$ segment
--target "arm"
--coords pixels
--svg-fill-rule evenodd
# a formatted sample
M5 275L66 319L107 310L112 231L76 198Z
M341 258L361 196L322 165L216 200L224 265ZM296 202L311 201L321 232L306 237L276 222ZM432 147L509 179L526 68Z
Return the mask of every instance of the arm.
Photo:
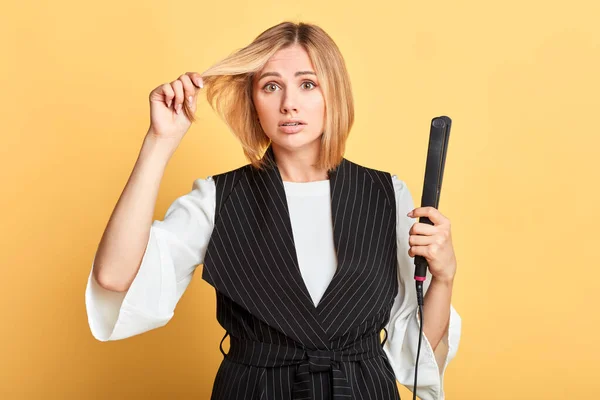
M453 284L453 281L446 281L433 277L427 291L424 296L423 312L424 316L423 325L423 333L428 339L435 352L442 338L446 333L449 325L451 300Z
M124 292L128 290L138 271L148 241L158 190L167 164L176 148L176 144L169 140L159 139L149 130L144 140L140 153L126 185L112 213L97 250L94 264L93 275L95 279L101 287L111 291Z
M412 218L421 217L427 217L433 225L419 222L414 223L409 230L409 242L410 248L408 252L410 257L421 256L426 258L432 278L429 288L424 296L424 312L423 329L434 351L441 339L445 334L450 316L449 314L453 283L457 267L456 258L453 247L450 221L434 207L420 207L410 211L407 215Z
M390 320L387 326L389 335L384 348L399 383L413 392L416 358L418 350L420 323L418 312L414 274L414 255L409 254L410 246L408 236L415 221L405 213L415 207L406 183L393 176L393 181L396 194L397 216L397 238L398 278L399 290L390 314ZM453 280L443 280L450 275L433 276L427 268L427 279L423 282L424 306L423 337L418 365L418 374L417 395L424 400L439 400L444 398L444 375L448 365L457 353L461 331L461 318L451 304L451 285L442 284L442 282L453 282ZM444 266L454 268L450 263L443 263Z

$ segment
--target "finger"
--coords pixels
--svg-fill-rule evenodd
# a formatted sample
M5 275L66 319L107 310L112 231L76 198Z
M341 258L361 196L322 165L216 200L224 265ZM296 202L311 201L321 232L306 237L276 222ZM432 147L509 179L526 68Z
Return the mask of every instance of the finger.
M408 256L413 257L417 255L428 258L427 257L429 256L428 247L429 246L411 246L408 251Z
M424 223L417 222L413 224L409 230L409 234L412 235L421 235L430 236L435 235L438 231L439 228L426 223Z
M433 236L411 235L410 234L408 242L410 246L426 246L435 242L436 238Z
M435 225L445 223L448 219L440 213L436 208L432 207L417 207L406 215L413 218L423 217L427 217Z
M164 101L168 108L170 107L175 94L170 84L166 83L161 86L161 90L164 96Z
M179 78L183 85L184 95L186 100L189 107L192 108L194 103L194 98L197 90L194 85L190 78L187 74L182 74Z
M174 102L173 105L175 110L179 115L184 99L184 95L183 84L179 79L172 82L171 81L171 85L175 94Z
M197 87L202 88L203 88L204 83L202 78L200 74L196 72L187 72L186 74Z

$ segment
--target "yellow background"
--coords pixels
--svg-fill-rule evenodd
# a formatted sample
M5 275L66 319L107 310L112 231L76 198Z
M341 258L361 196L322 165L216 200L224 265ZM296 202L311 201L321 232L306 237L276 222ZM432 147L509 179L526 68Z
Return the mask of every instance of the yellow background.
M224 330L216 323L214 291L197 273L167 326L126 340L104 343L94 340L87 325L83 292L95 250L114 206L131 172L149 123L148 92L190 70L200 72L248 42L265 29L284 20L313 22L323 27L341 47L351 75L356 102L356 122L349 140L346 157L363 165L392 172L407 182L417 205L420 201L430 119L441 114L451 116L453 124L439 210L451 220L458 267L452 302L463 318L463 333L457 357L450 364L444 380L448 400L597 398L600 387L598 364L600 357L599 269L599 137L600 3L596 1L398 1L380 2L314 1L290 2L276 1L108 1L93 3L78 1L4 3L0 19L1 54L0 77L2 208L0 303L0 399L207 399L221 358L218 346ZM200 96L199 120L189 131L165 172L154 216L161 220L171 201L190 190L194 179L233 169L246 163L238 143ZM407 389L400 388L403 400L411 397Z

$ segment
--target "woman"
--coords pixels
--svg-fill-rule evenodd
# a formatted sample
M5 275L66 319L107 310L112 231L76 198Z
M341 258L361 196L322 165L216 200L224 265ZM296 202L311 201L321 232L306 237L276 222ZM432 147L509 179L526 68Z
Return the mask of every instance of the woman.
M398 399L396 380L412 389L420 322L418 316L411 258L418 254L427 258L431 272L425 285L424 340L419 361L417 394L423 399L443 399L443 372L457 350L460 334L460 318L450 303L456 262L450 236L450 222L434 208L414 208L406 183L388 173L364 167L343 158L345 142L354 120L353 99L344 60L333 40L316 25L285 22L266 30L251 43L201 74L191 72L150 92L151 124L134 169L111 217L95 255L86 290L86 304L91 331L97 340L120 340L167 324L197 265L203 264L202 278L216 288L218 320L230 337L230 348L218 370L211 399ZM195 181L191 192L174 200L162 221L152 221L154 204L165 167L194 118L197 94L205 85L208 99L240 141L250 163L235 170ZM414 223L413 217L428 216L435 225ZM382 329L387 330L383 344L380 339Z

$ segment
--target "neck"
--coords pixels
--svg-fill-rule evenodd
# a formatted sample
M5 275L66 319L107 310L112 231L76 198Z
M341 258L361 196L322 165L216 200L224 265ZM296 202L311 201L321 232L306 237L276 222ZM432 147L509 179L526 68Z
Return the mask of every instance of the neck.
M328 174L326 169L319 169L314 166L318 160L320 148L320 144L318 141L313 145L304 147L304 148L293 150L289 150L273 143L273 151L282 180L289 182L310 182L328 179Z

